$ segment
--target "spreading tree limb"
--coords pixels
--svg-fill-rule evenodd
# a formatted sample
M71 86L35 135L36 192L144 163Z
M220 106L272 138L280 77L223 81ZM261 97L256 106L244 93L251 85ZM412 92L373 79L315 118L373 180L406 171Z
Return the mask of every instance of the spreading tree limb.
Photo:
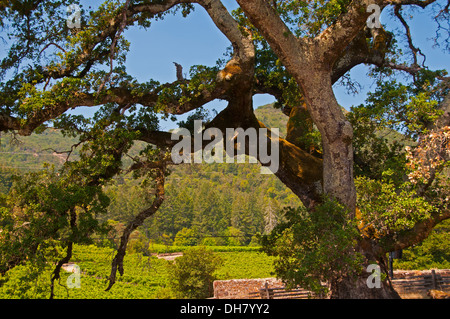
M119 271L120 275L123 275L124 271L123 263L129 238L132 232L138 227L142 225L147 218L155 214L163 202L164 200L164 184L167 167L166 160L164 160L164 154L161 154L161 160L156 170L156 175L155 180L156 184L155 189L156 187L155 197L150 207L147 208L134 217L134 219L128 223L121 236L119 247L113 260L111 266L111 273L109 279L109 284L105 291L109 291L115 283L117 271ZM154 168L156 165L150 165Z

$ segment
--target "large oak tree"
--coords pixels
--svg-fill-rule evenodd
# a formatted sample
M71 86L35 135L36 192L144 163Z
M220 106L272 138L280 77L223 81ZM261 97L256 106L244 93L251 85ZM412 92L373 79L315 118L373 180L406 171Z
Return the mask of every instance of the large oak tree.
M280 150L279 168L274 174L297 195L310 213L323 210L321 205L331 198L347 212L343 223L358 218L359 234L346 254L361 254L363 267L375 261L384 266L386 252L406 248L423 240L437 223L450 217L447 198L448 186L442 172L448 159L449 81L444 70L429 70L422 61L422 53L415 43L404 15L413 8L432 10L435 22L435 42L448 52L448 2L411 0L297 1L238 0L239 9L231 14L220 0L204 0L106 1L96 10L85 8L79 28L68 29L66 7L76 1L1 1L0 25L8 50L0 65L0 131L26 135L43 129L50 121L67 134L79 134L82 155L79 161L67 162L62 172L29 177L17 187L4 211L2 241L14 239L17 243L16 250L3 249L1 270L5 271L34 253L41 243L38 239L60 239L67 247L67 255L57 264L52 281L58 278L61 265L70 259L72 244L101 229L93 217L108 206L100 188L124 169L154 181L156 189L147 209L139 213L125 229L113 264L108 289L114 284L117 269L123 274L123 260L129 235L159 208L164 198L164 179L170 160L165 152L178 142L171 139L171 133L158 130L158 113L166 116L187 114L216 99L228 101L226 108L209 121L205 128L265 128L253 112L252 96L263 93L272 94L289 119L286 139L270 134L264 137L268 143L274 138L278 139ZM195 66L184 79L177 64L177 81L163 84L151 79L141 84L126 71L125 64L129 44L124 36L125 29L138 26L150 29L152 21L172 12L190 13L194 6L203 8L232 45L228 60L213 66ZM410 222L397 229L386 229L379 206L367 204L377 200L375 189L381 189L380 194L388 194L382 183L389 161L397 161L395 180L403 180L406 184L393 184L396 193L409 198L418 198L429 204L422 215L414 219L407 205L386 205L383 209L388 212L394 207ZM365 105L345 114L333 93L333 83L347 79L350 70L360 64L373 65L372 76L380 78L377 91ZM343 274L329 281L332 298L384 298L399 297L386 279L380 288L370 290L366 281L369 274L362 268L355 277ZM366 22L372 11L366 9L371 3L390 11L402 26L403 43L411 56L409 60L397 55L401 42L398 35L383 28L368 28ZM408 152L374 134L386 128L399 130L410 139L412 147ZM149 147L126 169L121 168L122 158L136 140L148 143ZM93 119L69 115L67 111L82 106L101 108ZM399 71L410 76L405 85L382 79ZM356 175L367 178L359 182L366 195L357 200ZM56 200L62 202L56 206L48 205ZM51 226L35 228L34 224ZM69 235L60 231L66 227Z

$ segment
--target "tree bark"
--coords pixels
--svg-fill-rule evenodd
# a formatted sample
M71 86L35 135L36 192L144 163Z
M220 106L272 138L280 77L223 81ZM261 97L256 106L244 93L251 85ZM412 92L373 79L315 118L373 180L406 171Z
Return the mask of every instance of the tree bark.
M363 275L353 278L345 277L336 282L332 283L331 288L332 293L330 297L332 299L400 299L400 295L395 291L390 282L386 279L380 283L380 287L368 288L367 283L368 278L370 274L368 272L367 275L361 274Z
M323 193L338 200L347 207L350 213L349 218L353 218L356 206L356 191L353 178L353 149L352 145L353 129L351 125L346 119L332 91L331 76L326 73L318 72L308 79L302 81L304 94L305 99L312 118L321 133L323 150Z

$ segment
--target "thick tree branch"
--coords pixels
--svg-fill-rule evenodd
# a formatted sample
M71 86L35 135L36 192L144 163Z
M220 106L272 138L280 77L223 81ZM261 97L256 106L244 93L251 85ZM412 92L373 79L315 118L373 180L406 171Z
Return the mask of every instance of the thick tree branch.
M67 247L66 256L59 260L52 274L50 288L51 290L49 299L54 299L54 281L60 279L60 272L63 265L69 262L72 256L73 243L69 242Z
M50 289L51 287L50 299L54 299L54 281L60 279L60 272L63 265L64 264L69 262L72 256L73 243L70 239L67 245L66 256L59 260L52 274L51 280L51 284ZM70 211L69 215L70 219L69 223L72 231L73 230L74 230L76 226L77 215L74 208L73 207Z
M321 200L320 195L322 192L322 175L323 167L322 160L310 154L299 147L284 139L267 134L266 138L267 144L267 149L270 149L270 143L273 143L273 139L277 138L279 147L279 167L275 175L288 187L297 195L306 207L312 207ZM262 132L258 129L267 129L263 123L257 120L253 113L246 116L236 112L233 106L229 106L217 115L205 128L213 127L225 132L227 128L241 128L245 130L252 128L256 129L258 141ZM140 128L141 135L139 139L146 142L162 147L172 147L180 141L171 139L171 133L158 131L146 131ZM210 142L206 140L202 140L202 148L206 147ZM248 145L246 143L245 154L250 155ZM194 142L191 138L191 150L194 151ZM261 160L260 159L258 154L257 160Z
M363 29L345 49L343 54L339 57L334 66L331 74L332 80L332 84L339 80L342 76L356 66L363 63L379 66L383 66L385 63L385 56L393 37L382 28L378 29L371 29L370 31L372 38L372 45L368 44L367 39L367 30Z
M255 50L250 34L244 35L240 30L238 24L230 14L220 0L196 0L195 2L203 6L219 30L226 36L233 46L234 51L234 55L238 58L240 63L244 62L253 64L253 60L255 55Z
M161 92L166 88L174 87L182 85L186 88L189 83L189 79L184 81L164 84L149 92L135 94L132 87L114 87L108 89L108 94L102 94L99 96L95 93L89 93L76 91L65 100L58 98L58 102L36 111L25 119L21 119L0 113L0 131L17 130L22 135L30 135L37 127L50 120L56 118L68 110L81 106L92 107L109 103L114 103L121 105L139 104L145 107L153 108L158 104ZM191 96L191 92L185 90L183 97L187 99L181 103L179 95L167 96L164 102L165 107L164 111L170 114L179 115L184 114L216 99L226 98L225 94L231 85L231 82L223 81L214 86L212 89L205 89L195 92L195 96ZM52 94L57 97L59 88L54 88Z
M284 23L278 14L268 1L262 0L236 0L249 18L254 26L259 30L264 37L269 43L272 49L283 62L288 69L290 69L290 65L295 61L290 61L293 57L298 58L302 51L301 49L302 45L305 40L297 38Z
M417 0L385 0L384 2L385 4L400 5L413 5L418 6L422 8L425 8L430 4L434 3L437 0L427 0L423 1Z
M141 133L139 139L140 140L159 147L173 147L179 141L173 140L171 138L172 134L168 132L160 131L150 131L143 128L137 128Z
M364 27L368 17L370 16L371 12L367 12L367 7L372 4L376 4L382 6L382 1L380 0L375 1L371 0L353 0L347 7L346 12L339 15L336 21L317 36L315 40L317 41L324 62L333 65L337 59L341 56L343 51Z
M164 159L164 154L161 154L161 160L155 164L160 163L157 165L152 165L152 168L156 168L156 176L155 180L156 184L155 189L155 197L150 207L142 211L137 215L136 215L132 221L128 223L122 234L119 247L115 256L112 262L111 273L109 279L109 284L105 291L109 291L115 283L117 271L122 275L124 274L123 261L126 254L126 249L130 235L137 228L143 224L146 219L156 213L163 202L165 193L164 188L166 169L167 164Z
M4 132L12 130L19 130L21 126L20 123L19 119L16 118L9 115L0 113L0 132Z
M421 242L428 237L435 226L442 221L450 218L450 210L447 208L446 210L435 213L434 212L430 218L417 223L412 229L404 231L390 238L385 237L382 239L383 245L382 251L387 252L404 249L415 245Z

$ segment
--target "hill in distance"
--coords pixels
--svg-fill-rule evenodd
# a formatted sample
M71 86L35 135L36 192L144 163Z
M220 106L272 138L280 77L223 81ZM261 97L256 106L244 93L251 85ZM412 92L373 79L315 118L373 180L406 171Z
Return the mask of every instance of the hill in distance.
M39 134L34 133L30 136L15 136L11 133L5 134L0 138L0 168L4 169L24 171L37 170L41 169L43 163L48 163L57 167L62 165L67 157L67 152L70 151L72 146L78 142L78 138L64 137L59 130L50 128ZM286 135L286 126L288 118L278 109L273 108L273 104L269 104L258 107L254 112L260 121L270 128L279 128L281 137ZM77 159L77 149L71 155L71 159Z

